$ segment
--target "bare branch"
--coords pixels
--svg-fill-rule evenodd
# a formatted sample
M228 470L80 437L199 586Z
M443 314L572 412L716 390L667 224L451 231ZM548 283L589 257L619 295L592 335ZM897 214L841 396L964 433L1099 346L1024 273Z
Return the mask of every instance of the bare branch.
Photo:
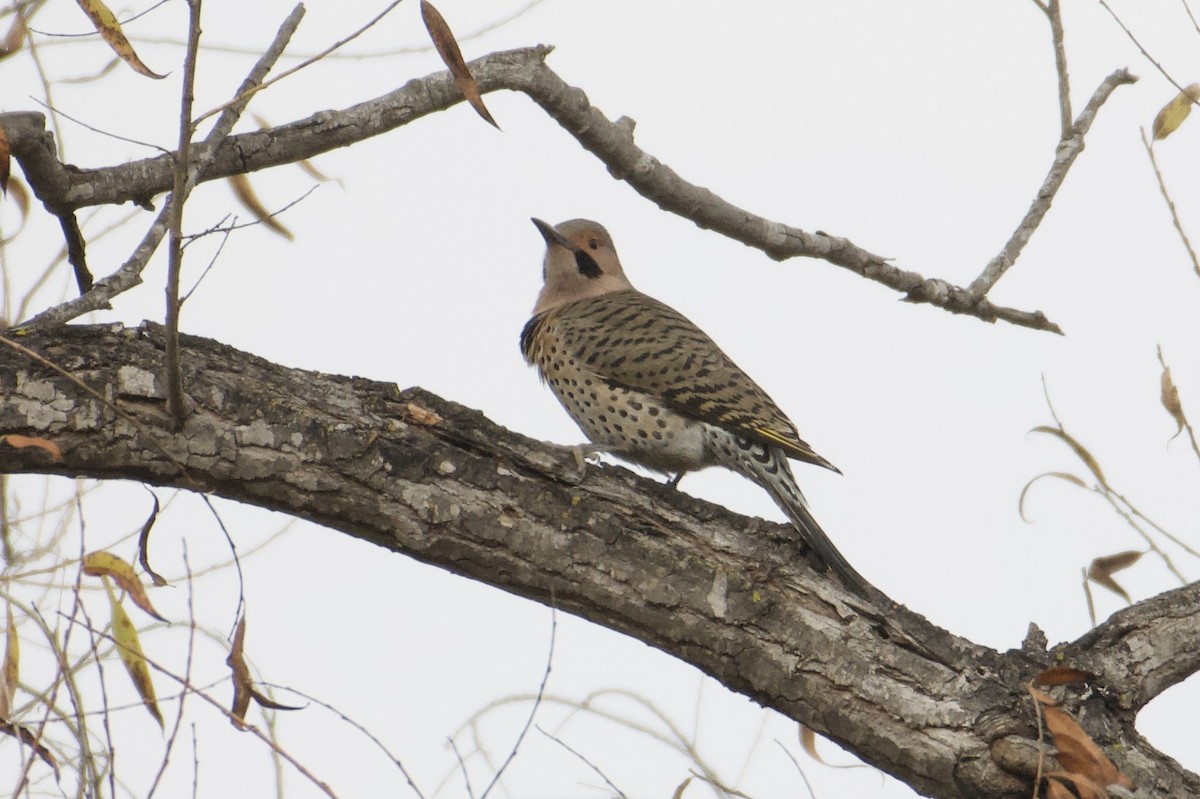
M1146 137L1144 127L1141 131L1141 137L1146 151L1151 163L1160 191L1168 207L1174 226L1178 233L1192 263L1195 273L1200 277L1200 262L1187 234L1184 230L1175 205L1165 185L1165 181L1157 163L1152 144Z
M989 262L980 275L971 284L967 291L970 296L983 297L1014 263L1049 210L1071 167L1085 146L1084 138L1091 126L1099 109L1117 87L1136 82L1137 78L1123 68L1108 76L1095 91L1065 138L1058 145L1052 165L1030 208L1000 253Z
M1050 0L1045 10L1050 22L1055 55L1060 111L1060 122L1061 128L1060 141L1066 141L1072 137L1072 116L1069 81L1064 42L1064 34L1059 0Z
M663 208L781 260L801 256L822 259L901 292L908 301L929 303L952 312L1043 330L1062 332L1040 312L1000 307L962 287L896 267L886 258L863 249L846 239L821 232L809 232L757 216L722 199L709 190L691 184L634 144L629 120L612 122L588 103L585 93L568 85L543 63L551 48L541 47L490 54L469 64L482 93L505 89L523 91L608 167L611 173ZM199 179L210 180L293 162L372 137L462 102L462 95L447 71L410 81L387 95L338 111L330 111L272 129L231 136L219 149L199 144L195 149L197 159L212 158ZM108 168L72 171L49 163L37 145L39 115L5 115L15 156L22 159L27 148L36 160L35 172L47 180L34 188L49 208L126 202L132 197L147 198L170 187L171 160L162 156ZM74 311L43 314L22 327L44 327L79 315ZM1089 125L1099 102L1080 115Z

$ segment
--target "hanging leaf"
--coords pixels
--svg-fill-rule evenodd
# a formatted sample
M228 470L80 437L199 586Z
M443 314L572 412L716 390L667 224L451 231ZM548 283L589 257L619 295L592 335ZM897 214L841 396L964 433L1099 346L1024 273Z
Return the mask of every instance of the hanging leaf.
M109 8L100 0L77 0L78 4L88 16L101 36L117 55L139 74L156 79L164 79L166 75L155 73L142 62L125 36L119 23Z
M102 576L102 580L110 601L112 616L111 626L113 639L116 643L119 656L144 705L161 727L165 727L164 720L158 706L155 690L136 628L118 599L107 576Z
M1158 354L1163 367L1161 378L1161 388L1160 399L1163 406L1177 424L1177 430L1172 439L1180 434L1188 423L1182 407L1178 389L1174 383L1171 374L1170 369L1162 358L1161 347Z
M156 611L149 600L145 587L138 578L132 566L117 556L105 551L97 551L85 555L83 559L83 574L114 579L138 607L159 621L168 621Z
M144 524L139 534L138 549L139 562L143 569L152 580L156 587L166 586L169 582L153 570L148 562L148 537L160 511L160 505L156 495L150 491L154 503L150 515Z
M269 229L290 241L295 239L293 234L268 211L252 188L248 178L245 174L234 174L227 179L236 196L243 206L253 214L257 220Z
M1120 772L1094 741L1071 716L1060 708L1047 706L1043 708L1043 718L1058 751L1057 759L1067 773L1093 782L1099 786L1118 785L1130 789L1134 787L1132 781Z
M498 129L499 127L484 104L476 82L464 60L459 47L446 21L434 6L426 0L421 0L420 6L423 21L437 52L445 63L468 102L483 119Z
M1107 485L1102 471L1097 461L1083 445L1060 428L1045 426L1037 426L1030 432L1038 432L1052 435L1067 443L1093 474L1101 485Z
M31 748L38 757L51 767L54 772L57 781L60 777L59 768L55 758L48 748L41 743L39 734L20 726L7 722L0 722L0 733L10 735Z
M1121 597L1128 603L1132 604L1132 600L1129 595L1115 580L1112 575L1131 566L1139 560L1144 552L1136 551L1127 551L1104 557L1099 557L1093 560L1089 568L1087 575L1090 580L1107 588Z
M16 203L20 216L20 222L15 231L2 239L4 243L11 243L24 228L29 214L30 204L29 193L23 182L17 177L10 177L7 183L6 197Z
M1200 84L1194 83L1188 86L1159 111L1153 123L1153 140L1160 140L1164 139L1176 131L1189 115L1195 102L1200 99Z
M7 58L20 50L25 42L27 29L25 15L18 11L14 16L13 21L8 31L0 43L0 60Z

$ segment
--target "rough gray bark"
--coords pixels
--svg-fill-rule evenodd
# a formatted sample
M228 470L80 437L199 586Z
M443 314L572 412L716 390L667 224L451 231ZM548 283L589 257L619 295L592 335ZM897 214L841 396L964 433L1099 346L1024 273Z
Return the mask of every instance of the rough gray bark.
M745 518L617 468L589 467L582 481L570 452L511 433L472 411L415 388L289 369L206 339L183 337L184 386L193 411L177 433L164 406L162 333L158 327L64 327L22 336L19 343L56 364L106 399L103 403L67 377L13 347L0 343L0 433L45 437L61 447L64 460L53 463L43 450L0 446L0 473L30 472L105 479L131 479L207 492L289 513L620 630L695 665L728 686L811 727L927 795L954 799L1029 796L1037 759L1036 729L1025 683L1049 666L1074 666L1097 675L1088 687L1061 688L1065 706L1148 796L1200 796L1200 779L1149 745L1134 729L1135 714L1147 701L1200 666L1200 584L1173 591L1124 611L1084 637L1049 653L1034 645L1004 654L963 640L890 603L866 604L812 570L787 527Z

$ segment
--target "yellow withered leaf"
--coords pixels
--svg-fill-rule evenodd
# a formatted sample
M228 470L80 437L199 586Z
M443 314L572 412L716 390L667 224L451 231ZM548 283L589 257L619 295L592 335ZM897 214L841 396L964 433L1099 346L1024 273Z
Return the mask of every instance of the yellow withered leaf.
M1102 486L1107 484L1099 464L1087 449L1079 442L1060 428L1045 426L1034 427L1031 432L1045 433L1056 437L1065 442L1088 468Z
M125 36L119 23L109 8L100 0L77 0L78 4L87 15L100 35L119 57L138 73L154 79L164 79L166 75L155 73L142 62Z
M428 0L421 0L420 6L423 22L439 55L450 71L456 83L470 105L483 119L498 129L499 127L484 104L477 83L466 64L456 40L444 18Z
M1188 86L1159 111L1153 123L1153 140L1162 140L1177 130L1190 114L1194 102L1200 100L1200 84L1194 83Z
M1161 378L1161 392L1160 399L1163 406L1168 412L1177 425L1176 437L1182 432L1187 422L1182 406L1178 389L1173 381L1170 370L1164 363Z
M14 434L0 436L0 441L14 448L38 448L48 453L54 461L62 461L61 451L57 444L47 439Z
M150 670L141 647L137 629L119 601L107 576L101 577L110 601L112 617L111 621L112 637L116 643L119 656L144 705L161 727L165 727L163 717L158 707L155 689L151 679Z
M11 234L3 238L4 243L11 243L23 229L28 218L30 207L29 193L23 182L17 177L10 177L7 182L6 189L6 198L15 202L20 214L20 223Z
M0 721L9 721L19 678L19 639L16 631L11 604L7 604L7 613L6 642L3 663L0 669Z
M85 555L83 559L83 573L92 576L111 577L128 595L136 605L159 621L168 621L154 609L150 602L145 587L138 578L132 566L117 556L105 551L96 551Z
M248 178L245 174L234 174L227 179L235 195L244 207L252 213L258 221L269 229L290 241L294 239L293 234L268 211L252 188Z

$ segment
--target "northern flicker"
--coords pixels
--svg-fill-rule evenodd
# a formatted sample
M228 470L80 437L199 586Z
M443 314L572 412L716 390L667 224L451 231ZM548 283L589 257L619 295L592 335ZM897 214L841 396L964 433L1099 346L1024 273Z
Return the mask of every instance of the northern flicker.
M636 290L626 277L609 234L599 223L579 219L552 226L536 218L532 220L545 239L544 284L521 336L521 351L593 444L591 449L606 452L657 471L675 473L674 484L683 473L711 466L728 468L763 486L791 521L805 544L855 592L866 597L873 589L842 556L812 516L791 471L788 457L838 471L801 439L795 427L770 397L694 324L672 308Z

